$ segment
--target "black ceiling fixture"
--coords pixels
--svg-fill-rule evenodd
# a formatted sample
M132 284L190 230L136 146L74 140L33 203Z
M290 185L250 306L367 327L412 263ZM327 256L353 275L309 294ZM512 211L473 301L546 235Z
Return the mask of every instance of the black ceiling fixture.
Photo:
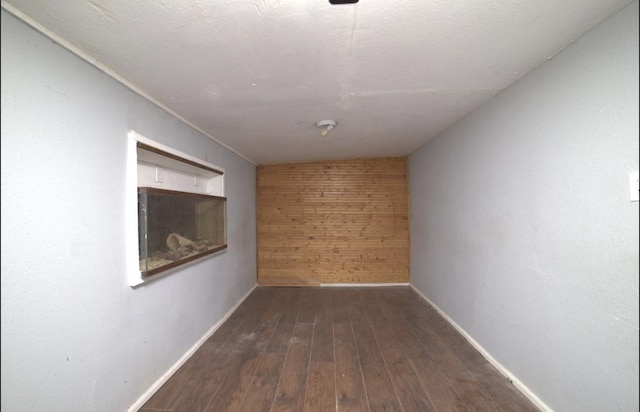
M349 4L356 3L360 0L329 0L330 4Z

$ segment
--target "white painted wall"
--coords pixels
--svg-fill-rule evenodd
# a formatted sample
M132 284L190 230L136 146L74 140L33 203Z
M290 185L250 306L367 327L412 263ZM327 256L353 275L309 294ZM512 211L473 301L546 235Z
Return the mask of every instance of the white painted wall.
M133 404L256 284L255 191L255 166L205 137L2 11L2 70L1 77L2 101L2 237L1 316L2 368L1 409L5 411L123 411ZM134 289L128 286L125 262L125 190L127 133L129 129L219 166L226 170L225 190L228 201L228 251Z
M639 138L638 121L638 1L634 2L526 77L410 156L409 160L411 220L411 282L536 395L555 411L638 411L638 317L639 235L638 204L629 201L628 172L638 169Z

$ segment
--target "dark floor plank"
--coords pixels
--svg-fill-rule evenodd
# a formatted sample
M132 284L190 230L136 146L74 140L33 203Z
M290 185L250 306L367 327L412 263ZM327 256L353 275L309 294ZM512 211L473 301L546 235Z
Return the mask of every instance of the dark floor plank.
M436 410L430 399L428 394L422 386L409 360L401 349L401 345L389 322L385 318L377 302L374 301L366 306L366 314L377 341L391 379L393 382L403 409L406 412L424 412Z
M204 381L210 365L223 349L229 340L242 333L248 328L253 328L257 323L262 312L270 305L275 291L256 289L218 329L168 380L145 404L143 408L170 409L178 398L186 396L186 394L196 390Z
M446 411L467 410L469 409L445 374L438 368L431 358L428 351L422 344L416 335L412 332L413 325L409 323L401 316L397 315L396 311L390 307L391 303L381 301L379 303L397 338L401 345L402 349L412 365L413 369L420 380L421 384L428 394L431 401L438 411Z
M271 290L272 294L270 304L262 314L260 325L254 333L242 335L234 350L240 353L236 366L230 370L221 369L219 373L224 376L224 380L220 388L205 409L212 412L222 411L237 411L242 400L248 389L261 356L265 350L275 330L277 323L284 312L287 298L293 291L289 288L276 288Z
M536 412L540 410L528 399L502 374L495 369L492 365L488 363L482 363L470 368L482 390L493 397L500 405L505 412ZM478 362L474 355L474 359L468 362ZM465 364L467 359L461 358Z
M273 404L272 411L285 411L298 412L303 410L305 392L305 388L308 372L309 362L313 332L313 323L297 323L295 327L279 383L277 387L276 394Z
M204 410L212 412L231 411L236 411L244 395L250 384L258 363L260 356L265 350L270 337L275 329L275 323L271 322L262 322L259 326L256 332L242 336L240 340L236 342L236 346L233 350L239 352L237 357L232 354L229 356L232 360L227 367L216 367L216 372L212 380L218 389L207 405Z
M315 324L312 346L311 359L312 362L334 362L333 329L332 292L326 288L322 288L319 292L316 299Z
M339 287L328 288L331 292L333 309L332 314L334 323L342 323L346 322L350 324L350 314L352 309L353 295L353 290L349 288Z
M359 357L368 400L369 406L372 411L400 411L402 410L394 387L385 365L374 336L368 323L363 308L360 306L354 308L351 315L357 352Z
M318 304L320 291L320 287L306 287L301 293L304 295L302 307L301 308L296 322L303 323L314 323L316 314L318 308Z
M410 287L350 288L314 288L258 287L244 302L139 411L160 411L321 411L467 411L530 412L538 409L496 369L426 301Z
M271 299L273 304L269 305L267 309L264 312L261 319L264 322L278 322L284 313L288 309L286 303L291 297L294 291L293 288L263 288L268 289L271 293Z
M240 396L238 391L249 382L257 363L257 357L266 345L276 326L272 323L262 323L258 328L227 343L224 348L210 363L206 375L198 377L198 385L193 386L190 391L184 391L178 399L171 405L173 409L189 411L224 410L230 405L237 401Z
M337 411L346 412L360 412L369 411L367 397L362 378L362 373L358 356L356 349L351 322L347 318L347 322L334 323L335 360Z
M312 362L310 363L306 389L304 411L312 412L327 411L332 411L336 409L335 386L335 374L333 362Z
M428 315L424 317L419 316L421 312L425 310L426 303L415 299L392 300L397 303L395 310L399 313L417 315L413 330L425 347L429 348L429 352L434 362L455 386L456 390L466 402L472 402L476 410L497 411L502 411L500 404L488 393L481 388L476 378L467 368L459 357L449 348L449 344L431 327L431 323L438 322L438 315L433 311L429 311Z
M265 412L269 412L272 405L277 385L279 381L286 354L280 353L265 353L261 356L260 361L244 399L239 406L238 411Z
M292 292L287 300L281 316L280 316L278 324L267 348L267 352L278 353L287 353L289 347L289 343L304 299L303 289L299 288L291 288Z
M434 309L429 304L420 306L417 310L418 320L427 321L428 316L431 327L447 342L447 348L457 355L468 369L475 377L482 390L491 395L505 411L514 412L534 412L539 410L501 373L450 324ZM416 292L414 299L427 303ZM440 322L433 318L438 316Z

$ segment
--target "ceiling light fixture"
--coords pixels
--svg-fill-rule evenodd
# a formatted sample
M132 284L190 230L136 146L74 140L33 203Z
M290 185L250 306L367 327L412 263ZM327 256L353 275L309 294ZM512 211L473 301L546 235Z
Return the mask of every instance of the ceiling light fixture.
M337 123L333 120L322 120L317 122L316 127L320 128L324 128L321 133L322 136L326 136L329 132L331 130L336 127Z

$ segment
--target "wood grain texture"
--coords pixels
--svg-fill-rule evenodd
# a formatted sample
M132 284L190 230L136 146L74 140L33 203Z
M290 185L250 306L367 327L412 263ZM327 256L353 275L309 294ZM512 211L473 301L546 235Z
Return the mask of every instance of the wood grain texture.
M494 368L431 306L410 287L334 288L258 287L232 315L156 393L139 411L143 412L174 411L220 411L257 412L278 411L310 412L445 411L532 412L538 409Z
M306 277L308 278L297 276L269 276L265 277L258 277L258 285L261 286L320 286L320 282L318 278Z
M406 158L384 158L258 166L257 174L258 284L263 285L316 285L324 283L406 283L409 278L409 260L408 191Z
M269 412L271 408L274 396L286 355L281 353L266 353L261 356L260 362L252 381L237 411Z
M371 410L390 411L402 411L395 386L390 377L385 365L384 359L381 353L373 331L367 321L365 313L363 308L359 307L354 309L352 315L352 322L357 350L359 357L364 381L367 392L367 398Z
M300 323L296 324L278 386L272 408L272 411L284 411L297 412L303 410L305 395L305 388L308 372L312 338L313 332L313 324L309 323Z
M309 368L305 397L305 403L304 410L309 412L314 411L332 411L336 409L335 386L335 374L333 362L311 362Z
M390 324L385 318L379 305L372 305L367 307L366 311L368 320L375 332L377 340L388 372L393 383L404 412L421 412L436 411L427 393L421 384L414 370L410 361L402 349L401 342L399 341Z

